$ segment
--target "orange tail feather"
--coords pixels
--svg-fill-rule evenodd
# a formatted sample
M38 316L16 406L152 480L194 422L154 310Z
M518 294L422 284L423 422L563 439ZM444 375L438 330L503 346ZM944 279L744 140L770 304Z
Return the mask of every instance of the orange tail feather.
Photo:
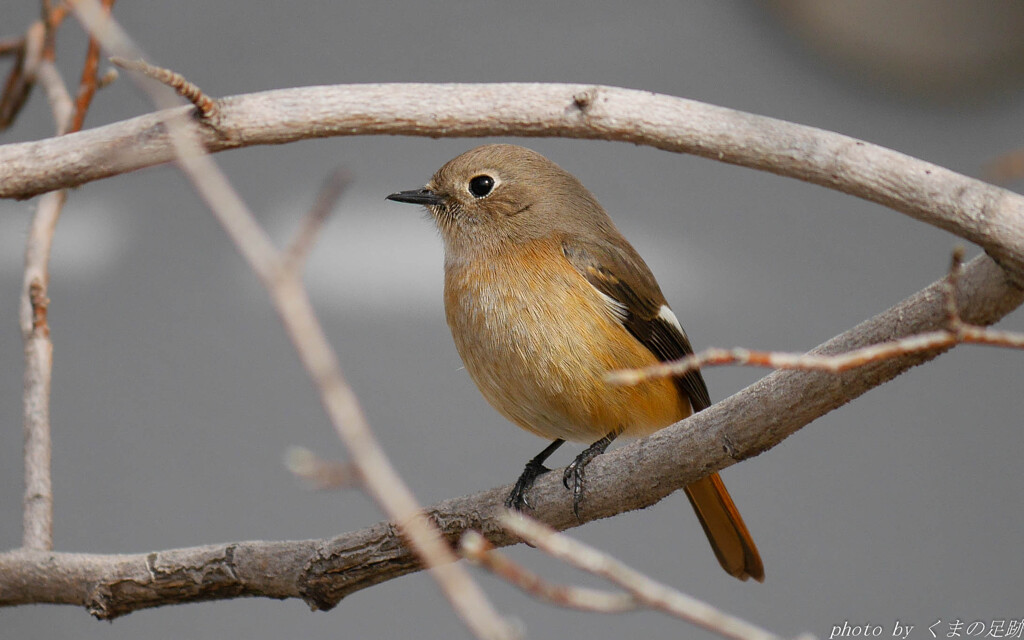
M727 573L744 581L751 577L759 582L764 582L764 571L763 564L756 547L740 515L719 475L716 473L685 487L685 491L697 515L718 560Z

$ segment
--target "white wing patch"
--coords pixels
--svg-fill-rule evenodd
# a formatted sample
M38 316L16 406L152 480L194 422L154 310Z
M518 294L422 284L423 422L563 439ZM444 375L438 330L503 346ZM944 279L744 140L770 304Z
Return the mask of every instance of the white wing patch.
M658 317L665 322L677 329L685 339L686 334L673 311L666 305L662 305L659 310Z
M612 314L620 323L624 323L628 319L629 313L627 306L624 304L602 292L595 287L594 290L599 294L606 304L609 310Z

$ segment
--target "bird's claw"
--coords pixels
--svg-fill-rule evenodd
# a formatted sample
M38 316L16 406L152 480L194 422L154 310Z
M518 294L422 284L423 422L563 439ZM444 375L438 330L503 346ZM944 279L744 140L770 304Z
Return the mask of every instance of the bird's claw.
M585 481L585 470L586 464L593 458L585 458L582 453L571 464L567 466L563 474L563 484L566 489L571 489L573 496L573 503L572 508L574 514L579 521L580 515L579 509L584 491ZM570 487L570 479L573 483Z
M528 464L521 475L516 482L505 501L505 507L517 511L523 511L524 507L533 510L533 506L530 502L527 496L528 491L533 485L537 477L550 471L550 469L541 464Z

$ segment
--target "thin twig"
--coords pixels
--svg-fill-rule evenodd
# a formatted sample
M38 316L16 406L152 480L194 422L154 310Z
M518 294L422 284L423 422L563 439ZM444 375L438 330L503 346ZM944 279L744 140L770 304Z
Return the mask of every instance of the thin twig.
M69 132L72 121L75 114L75 108L67 88L54 63L48 60L43 60L38 67L37 78L42 85L48 101L50 105L58 135L62 135Z
M554 584L545 580L535 573L516 563L498 551L478 531L470 530L464 533L461 539L459 548L462 556L477 565L483 567L534 597L558 606L589 612L610 613L622 613L638 610L642 606L629 594L611 592L583 587Z
M176 150L179 166L211 209L270 293L274 305L307 371L320 393L320 398L336 431L348 448L368 492L399 528L422 562L427 566L456 613L478 638L512 638L518 635L499 615L463 566L455 564L455 553L442 538L435 524L427 518L374 437L355 395L343 376L335 354L319 323L300 278L289 270L284 254L275 249L266 234L222 172L207 154L181 114L175 114L165 122ZM142 52L111 17L104 14L96 0L73 0L72 7L89 32L102 40L106 49L122 59L144 59ZM143 88L159 109L170 106L165 91L159 91L150 83L143 83Z
M52 443L49 406L50 402L53 360L53 348L48 321L49 259L57 222L66 200L66 189L45 194L39 201L27 239L20 316L20 322L25 345L24 404L24 446L25 492L23 502L23 549L50 550L53 546L53 500L51 467ZM55 54L54 31L63 19L47 1L44 5L45 22L36 22L29 31L27 53L40 59L26 58L25 67L41 82L51 108L57 136L73 130L74 122L80 122L89 106L91 95L85 100L80 94L76 111L66 86L54 63ZM95 86L95 63L87 61L83 73L83 84L91 77ZM109 7L113 0L105 0Z
M45 26L45 39L42 54L43 59L52 62L56 62L56 47L57 31L66 16L66 12L61 10L62 4L55 7L50 0L44 0L41 2L42 16L42 20Z
M710 348L678 360L635 370L620 370L611 372L605 377L611 384L634 385L650 379L679 376L690 371L706 367L730 365L777 369L821 371L837 374L900 356L941 351L959 344L979 344L1024 350L1024 334L966 325L957 331L946 329L919 334L891 342L874 345L835 355L821 355L750 350L742 348L726 349Z
M61 2L51 8L46 9L44 13L47 15L47 20L51 27L51 29L55 29L57 27L67 18L70 8L66 2ZM49 5L51 3L47 2L45 4Z
M114 56L110 58L110 62L125 69L136 71L173 89L179 95L188 100L195 106L202 118L207 119L216 115L217 109L216 101L207 96L198 86L188 80L182 75L169 69L156 66L148 63L142 59L128 59Z
M998 156L984 167L983 175L989 180L998 184L1004 184L1024 178L1024 149L1017 149Z
M23 549L48 550L53 548L53 498L51 472L52 441L49 414L53 357L53 348L48 321L49 258L57 222L66 199L66 189L45 194L38 203L27 238L20 315L20 322L25 348L24 394L23 401L25 494L23 500ZM38 76L48 98L58 134L66 132L73 114L70 96L65 85L52 61L44 59L39 63Z
M529 543L552 556L580 569L604 578L625 589L638 603L690 622L725 637L737 640L780 640L776 635L661 583L629 567L608 555L590 546L559 533L546 525L524 515L507 512L500 516L501 523L509 530Z
M300 272L309 254L324 223L334 208L343 191L347 189L351 182L351 177L345 169L339 168L334 171L325 181L319 193L315 204L308 214L304 217L299 229L286 250L284 257L287 271Z
M50 550L53 546L53 498L51 474L51 455L52 447L49 414L49 403L52 373L52 346L47 318L49 300L46 295L49 274L47 265L56 223L66 198L66 190L48 193L39 200L31 226L27 243L20 318L23 338L25 345L24 406L24 455L25 491L23 501L23 549Z
M945 280L944 295L946 305L947 323L947 329L955 332L963 328L964 324L962 320L956 295L962 274L965 251L964 246L956 246L952 253L949 269Z
M47 28L43 21L35 21L26 31L24 46L18 49L16 58L5 82L3 92L0 96L0 131L4 130L12 124L26 101L35 82L38 66L43 57L47 32Z
M104 89L118 79L119 75L118 71L115 67L110 67L104 71L104 73L97 79L97 89Z
M79 84L79 88L75 103L75 114L69 130L73 132L80 131L83 127L86 114L98 87L98 81L97 74L99 65L100 49L100 42L94 37L90 36L89 42ZM108 13L112 10L115 0L102 0L102 6Z
M333 490L343 488L349 488L359 484L359 475L354 465L333 460L328 460L318 456L315 452L303 447L291 447L286 451L284 463L286 467L290 472L308 482L317 490Z
M0 39L0 56L5 56L18 54L24 47L25 43L25 36L13 36Z
M823 355L750 350L742 348L723 349L710 348L683 358L640 369L619 370L608 373L606 378L611 384L631 385L657 378L680 376L703 367L730 365L767 368L823 371L836 374L897 357L939 351L961 344L979 344L1024 350L1024 333L1007 332L962 322L956 298L962 267L963 248L958 248L954 253L950 270L943 283L946 319L946 327L939 330L912 335L896 340L868 346L843 353Z

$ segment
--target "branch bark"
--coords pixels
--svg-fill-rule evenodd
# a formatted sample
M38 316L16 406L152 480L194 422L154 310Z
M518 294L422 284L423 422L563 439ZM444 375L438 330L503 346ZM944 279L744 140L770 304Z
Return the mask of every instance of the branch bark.
M303 599L315 609L329 609L351 593L422 568L390 523L381 523L325 541L246 542L134 555L94 555L29 551L0 553L0 606L43 602L85 605L94 616L108 619L157 605L244 596ZM595 459L588 469L588 492L579 521L571 511L572 495L561 487L559 472L542 475L534 487L535 517L560 530L650 505L699 478L771 448L808 423L940 352L911 354L838 375L813 371L779 371L684 421ZM819 346L814 353L836 353L939 328L946 322L945 280L940 280L873 318ZM991 325L1024 302L1024 294L990 258L981 255L966 266L958 287L957 298L965 323ZM452 544L467 529L477 529L496 547L517 543L493 516L502 511L508 486L437 503L426 510ZM653 480L642 484L630 481L638 475Z
M53 548L53 515L54 505L51 474L52 442L49 406L52 380L53 348L48 321L49 260L56 226L67 197L66 189L46 193L38 202L27 239L19 318L24 345L25 367L23 390L23 435L24 481L22 546L26 549L49 550ZM44 57L33 72L41 80L50 104L57 134L62 135L68 130L74 111L67 89L53 62Z
M979 244L1020 282L1024 284L1024 197L886 148L827 131L665 95L603 86L554 84L369 84L296 88L229 97L218 101L218 117L191 125L202 144L210 152L262 144L281 144L309 138L356 135L571 137L622 141L705 157L804 180L879 203ZM0 146L0 198L23 198L171 161L175 153L163 123L171 114L157 112L62 138Z

